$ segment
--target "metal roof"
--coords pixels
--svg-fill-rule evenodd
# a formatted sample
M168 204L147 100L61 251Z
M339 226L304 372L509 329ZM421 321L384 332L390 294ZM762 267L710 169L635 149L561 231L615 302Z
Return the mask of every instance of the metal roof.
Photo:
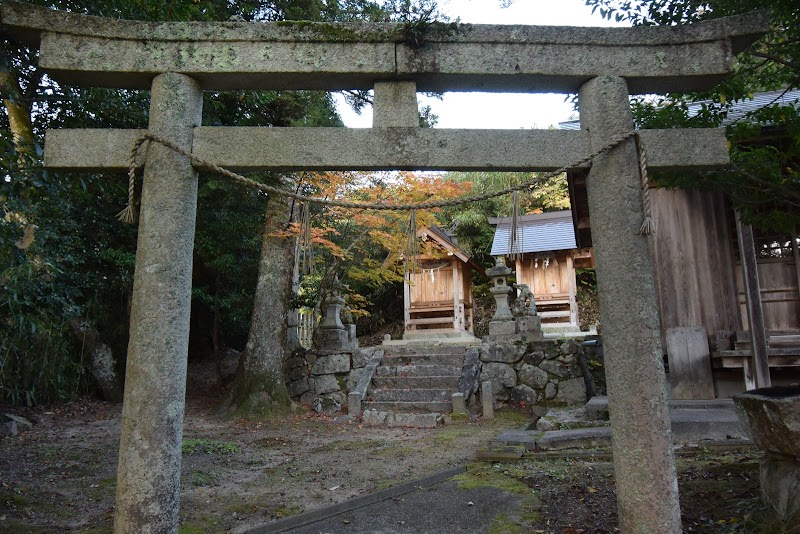
M781 90L758 93L754 94L752 99L740 101L733 103L721 125L725 127L741 120L746 114L768 106L777 105L784 106L800 104L800 89L794 89L792 90ZM688 113L690 117L696 116L701 110L703 105L713 105L712 100L703 100L688 104ZM580 129L580 120L576 119L559 123L559 128L566 130L576 130Z
M562 210L562 211L525 215L518 218L517 237L513 251L509 251L509 242L511 227L511 217L495 218L490 218L489 222L497 225L491 251L492 256L507 255L512 252L532 253L559 250L568 250L577 248L575 237L571 210Z

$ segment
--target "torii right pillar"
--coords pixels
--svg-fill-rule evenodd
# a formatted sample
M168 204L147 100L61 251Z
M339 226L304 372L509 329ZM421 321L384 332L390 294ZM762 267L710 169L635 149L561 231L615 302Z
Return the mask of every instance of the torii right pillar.
M647 236L638 234L644 215L641 180L635 141L630 139L594 160L587 181L587 190L604 337L604 356L610 417L612 426L612 447L620 527L622 533L680 533L682 529L666 384L660 340L660 329L652 260ZM622 77L601 76L584 83L579 94L581 129L588 130L593 151L606 145L613 136L634 130L627 83Z

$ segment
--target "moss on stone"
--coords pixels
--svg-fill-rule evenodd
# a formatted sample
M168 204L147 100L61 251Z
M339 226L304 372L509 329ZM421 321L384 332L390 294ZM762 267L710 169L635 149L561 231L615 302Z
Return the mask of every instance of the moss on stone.
M229 417L241 417L251 419L269 418L269 417L286 415L291 413L291 401L285 384L266 377L254 375L241 380L236 380L236 385L221 407L220 411L221 415Z

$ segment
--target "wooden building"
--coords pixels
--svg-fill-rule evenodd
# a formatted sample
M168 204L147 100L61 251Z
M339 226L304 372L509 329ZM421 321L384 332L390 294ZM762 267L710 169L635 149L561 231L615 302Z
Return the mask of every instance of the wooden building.
M650 195L655 231L652 235L656 284L661 323L662 346L666 353L673 399L709 399L723 397L755 387L753 346L745 295L748 288L744 281L736 218L726 198L720 193L651 188ZM800 233L782 236L760 234L756 230L753 234L755 247L754 262L758 274L750 278L763 315L763 334L766 340L766 354L773 383L796 382L800 377L796 371L800 363ZM571 174L569 178L577 245L591 248L590 220L586 201L585 174ZM749 226L741 225L742 232L754 232Z
M528 285L532 292L544 327L566 327L572 330L579 329L579 312L577 302L575 268L594 266L590 248L577 248L571 210L560 211L518 216L516 238L513 251L510 246L511 217L489 218L489 223L496 226L491 256L509 256L513 254L522 254L516 261L505 260L514 270L517 283Z
M483 268L459 248L454 237L438 227L430 226L418 230L421 254L410 259L411 270L406 274L405 292L404 296L405 328L404 338L409 338L417 334L472 334L473 327L472 270L485 274Z
M662 346L666 353L673 399L707 399L727 396L769 381L776 384L800 382L800 235L798 229L791 235L766 235L740 224L724 195L717 193L650 188L650 195L655 231L652 235L656 284L661 323ZM568 176L577 247L591 247L591 225L586 194L586 174L572 171ZM728 112L725 124L747 119L747 113L772 104L795 105L800 102L800 90L757 93L751 100L736 103ZM782 132L765 125L761 131L774 140L780 138ZM579 121L570 121L559 125L564 129L579 129ZM689 104L690 115L699 111L706 102ZM756 325L755 334L751 336L751 324Z

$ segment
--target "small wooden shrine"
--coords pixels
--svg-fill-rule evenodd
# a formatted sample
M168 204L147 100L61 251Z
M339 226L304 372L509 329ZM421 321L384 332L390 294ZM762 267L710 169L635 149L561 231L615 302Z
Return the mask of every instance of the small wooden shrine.
M455 238L444 230L434 225L418 229L417 234L420 241L420 253L408 259L404 297L405 325L405 337L412 337L416 334L457 334L473 332L473 300L471 283L473 269L484 275L484 269L459 247Z
M511 217L489 218L489 223L497 226L491 251L492 257L518 255L515 260L506 259L507 264L514 269L517 284L527 284L533 294L544 325L579 328L579 312L577 304L575 269L582 267L593 267L593 258L590 249L579 249L576 244L571 210L562 210L553 212L523 215L518 218L513 251L511 247Z

